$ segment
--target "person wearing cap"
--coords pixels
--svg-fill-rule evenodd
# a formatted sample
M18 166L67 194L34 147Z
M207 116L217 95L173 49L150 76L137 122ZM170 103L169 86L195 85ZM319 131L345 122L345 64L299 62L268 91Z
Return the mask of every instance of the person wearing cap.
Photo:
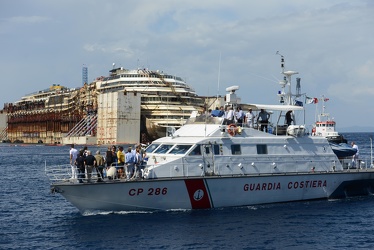
M102 182L103 180L103 172L105 161L102 155L101 155L99 150L98 150L95 155L96 162L96 166L97 176L98 177L97 182Z
M255 115L253 113L251 108L249 108L249 109L245 116L245 123L246 123L248 127L252 128L254 127L254 123Z

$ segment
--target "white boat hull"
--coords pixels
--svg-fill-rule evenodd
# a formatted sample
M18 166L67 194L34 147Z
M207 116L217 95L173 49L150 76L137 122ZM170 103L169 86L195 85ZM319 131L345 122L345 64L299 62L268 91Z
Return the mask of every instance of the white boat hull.
M374 172L370 169L351 172L347 171L324 173L320 173L253 176L213 177L181 179L169 179L145 180L129 182L121 181L112 181L103 183L81 184L57 183L53 185L54 190L60 193L82 212L93 211L135 211L185 209L199 209L216 208L297 201L332 198L342 198L347 196L366 195L374 191Z

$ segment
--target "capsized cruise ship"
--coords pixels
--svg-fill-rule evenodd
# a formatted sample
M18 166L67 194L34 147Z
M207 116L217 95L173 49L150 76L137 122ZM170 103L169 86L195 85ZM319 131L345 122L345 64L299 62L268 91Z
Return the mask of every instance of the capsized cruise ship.
M67 88L58 84L54 84L49 88L26 95L20 100L14 103L6 103L2 111L7 117L7 127L2 130L2 141L11 142L63 144L64 138L86 137L87 142L103 144L134 142L127 138L136 135L136 141L149 142L172 132L183 125L186 120L193 113L202 112L204 105L204 98L198 96L195 92L181 77L168 74L158 70L141 69L131 70L120 67L109 70L109 75L97 77L93 82L78 88ZM101 131L104 136L109 128L103 126L111 121L117 132L113 134L111 138L103 138L99 140L96 135ZM116 100L131 93L132 99L126 99L127 105L125 109L121 108ZM139 119L141 123L129 123L129 117L137 117L132 119ZM121 134L118 130L131 126L126 134ZM136 96L140 97L140 103L132 102ZM108 105L109 101L112 105Z
M154 71L146 69L131 70L120 68L111 69L109 77L100 77L95 80L97 93L104 94L124 90L124 91L141 93L141 121L142 141L151 140L165 136L167 132L181 127L190 116L194 112L203 110L204 100L196 94L194 90L180 77L168 74L158 70Z

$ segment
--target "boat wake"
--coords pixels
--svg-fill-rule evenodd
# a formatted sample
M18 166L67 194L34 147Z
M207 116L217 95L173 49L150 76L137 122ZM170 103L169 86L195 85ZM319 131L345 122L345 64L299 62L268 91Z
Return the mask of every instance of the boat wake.
M86 211L81 214L84 216L90 216L105 215L105 216L114 214L117 215L137 214L151 214L156 212L158 211Z

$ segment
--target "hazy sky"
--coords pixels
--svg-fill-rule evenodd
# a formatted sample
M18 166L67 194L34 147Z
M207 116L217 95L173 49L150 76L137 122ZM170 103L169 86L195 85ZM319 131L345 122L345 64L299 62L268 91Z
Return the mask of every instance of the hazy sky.
M313 97L325 96L330 99L326 104L327 111L333 116L339 127L360 126L374 126L374 118L371 109L374 97L374 1L368 0L297 0L235 1L209 0L173 1L169 0L145 1L108 0L104 1L88 0L18 0L12 1L0 0L0 62L1 82L0 105L19 100L23 95L46 88L53 84L59 84L68 87L79 87L82 83L82 64L87 65L89 82L101 75L107 76L113 64L130 69L145 67L181 76L201 95L223 95L227 86L240 85L238 93L244 103L259 103L278 104L277 92L280 88L278 83L282 78L280 71L280 58L276 51L284 55L287 69L298 71L301 79L301 92ZM315 105L311 104L307 106L309 116L307 123L314 120Z

